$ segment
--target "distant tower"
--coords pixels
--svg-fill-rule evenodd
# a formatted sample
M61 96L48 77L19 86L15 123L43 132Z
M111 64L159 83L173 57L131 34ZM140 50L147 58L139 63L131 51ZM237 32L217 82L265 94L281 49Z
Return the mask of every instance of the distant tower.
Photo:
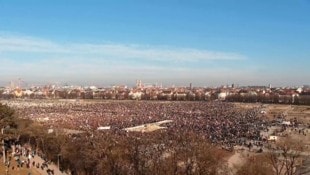
M136 86L137 88L141 88L142 86L142 81L141 80L137 80L136 82Z
M235 88L235 84L234 83L230 86L233 88Z
M190 83L190 87L189 85L190 91L192 88L192 83Z
M270 90L272 87L270 83L269 86Z
M10 89L15 89L15 85L13 81L10 81Z
M18 87L17 88L21 89L21 82L22 82L21 78L18 78Z

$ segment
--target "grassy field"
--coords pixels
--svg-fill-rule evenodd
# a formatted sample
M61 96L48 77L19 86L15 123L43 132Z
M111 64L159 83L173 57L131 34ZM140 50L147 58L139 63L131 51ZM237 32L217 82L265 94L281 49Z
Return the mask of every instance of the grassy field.
M310 106L286 105L288 104L270 104L252 103L235 103L236 106L241 109L247 109L255 107L263 106L263 109L261 110L265 110L267 112L266 115L269 119L275 119L273 118L281 115L284 115L286 120L288 120L296 118L300 121L306 124L309 123L310 123Z

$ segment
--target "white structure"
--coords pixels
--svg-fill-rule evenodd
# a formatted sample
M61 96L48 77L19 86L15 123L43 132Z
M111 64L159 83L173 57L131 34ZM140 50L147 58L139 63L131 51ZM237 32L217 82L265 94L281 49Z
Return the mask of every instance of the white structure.
M138 92L140 91L136 92L132 92L132 90L129 94L130 98L134 100L140 100L142 98L143 92Z
M26 89L28 90L23 91L23 94L29 96L33 94L34 92L30 90Z
M296 92L300 93L299 94L304 90L300 87L298 88L297 88Z
M225 100L229 93L227 92L220 92L218 95L218 99L221 100Z
M48 134L50 134L54 132L54 129L48 129Z
M269 136L268 139L268 141L277 141L278 140L278 136Z
M110 130L112 128L109 126L101 126L96 129L98 130Z
M290 126L291 124L291 122L289 121L284 121L280 124Z

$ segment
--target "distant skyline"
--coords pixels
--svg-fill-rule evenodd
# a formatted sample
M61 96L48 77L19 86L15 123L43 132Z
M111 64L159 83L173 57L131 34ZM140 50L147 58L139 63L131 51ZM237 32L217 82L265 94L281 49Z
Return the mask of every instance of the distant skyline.
M217 86L229 84L249 85L298 86L310 84L310 0L291 1L287 0L278 1L274 0L253 1L245 0L234 1L230 0L194 0L190 1L180 0L133 1L101 0L65 0L42 1L34 0L12 0L8 1L0 0L0 86L8 85L11 80L16 81L20 78L29 84L46 84L65 83L79 85L105 85L122 84L133 85L137 79L147 83L162 83L167 86L171 85L182 86L192 84L196 86Z

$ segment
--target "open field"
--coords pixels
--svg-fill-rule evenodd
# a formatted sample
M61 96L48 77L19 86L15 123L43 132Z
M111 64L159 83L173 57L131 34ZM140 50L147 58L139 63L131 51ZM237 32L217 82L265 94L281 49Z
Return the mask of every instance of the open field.
M241 109L247 109L255 107L261 107L262 109L262 111L266 111L266 115L268 119L273 119L279 116L283 116L288 120L296 118L297 119L302 122L307 124L308 122L310 125L310 106L287 105L279 104L270 104L252 103L235 103L237 107L238 107Z
M245 109L253 107L257 107L262 106L261 110L266 112L264 115L265 118L269 120L273 120L277 118L278 117L282 117L287 121L291 121L295 119L300 123L304 125L303 129L304 128L306 135L301 135L303 134L299 133L299 129L290 129L285 131L282 135L286 135L290 136L290 138L296 140L294 141L302 140L304 144L308 146L309 152L310 150L310 106L285 105L279 104L250 104L236 103L237 106Z

